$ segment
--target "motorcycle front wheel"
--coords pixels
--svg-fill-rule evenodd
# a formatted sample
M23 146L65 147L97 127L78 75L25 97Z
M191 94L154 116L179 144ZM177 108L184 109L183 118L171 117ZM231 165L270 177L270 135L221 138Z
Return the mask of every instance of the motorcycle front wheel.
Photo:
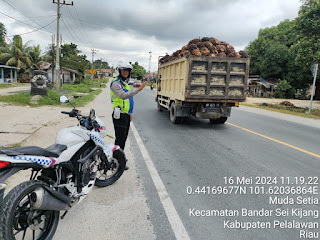
M53 238L59 222L59 211L39 210L32 209L30 201L31 197L30 196L32 192L38 188L47 185L41 181L34 180L32 181L24 182L18 185L9 192L2 202L2 210L0 218L0 226L2 235L1 238L8 240L28 239L37 240L49 240Z
M95 186L101 187L105 187L111 185L117 181L120 178L124 171L126 163L126 160L125 155L122 149L117 150L113 152L113 157L112 157L108 159L102 152L99 157L99 161L96 166L96 177Z

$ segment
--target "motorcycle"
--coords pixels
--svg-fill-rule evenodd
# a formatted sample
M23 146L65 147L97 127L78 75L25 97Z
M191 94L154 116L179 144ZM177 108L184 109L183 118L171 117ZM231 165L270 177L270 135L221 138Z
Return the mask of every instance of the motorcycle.
M153 82L152 84L151 82L150 89L153 90L154 86L153 87Z
M52 239L57 228L59 220L64 218L69 209L79 203L90 193L94 186L103 187L111 185L120 178L125 168L126 162L125 154L119 146L105 144L103 139L107 134L104 123L95 115L95 111L91 109L89 116L83 116L74 106L71 112L60 112L73 118L77 118L79 125L63 129L57 132L55 144L45 149L34 146L0 150L0 239L10 240L15 239ZM3 197L7 186L5 180L20 171L30 169L30 180L19 184ZM60 101L64 103L69 103L68 97L61 96ZM64 212L60 218L60 210Z

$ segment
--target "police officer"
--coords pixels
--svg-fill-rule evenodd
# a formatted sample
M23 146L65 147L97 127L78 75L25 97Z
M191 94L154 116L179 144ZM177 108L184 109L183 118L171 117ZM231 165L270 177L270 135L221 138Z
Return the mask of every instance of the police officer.
M115 138L116 136L115 144L120 146L124 150L126 141L128 134L132 117L133 105L134 107L133 96L135 95L140 91L146 86L147 82L142 83L136 90L131 91L130 86L126 82L130 75L132 68L131 64L127 64L120 61L117 66L118 77L113 80L110 84L111 97L111 101L113 105L113 113L112 115L115 132ZM126 165L126 171L128 168Z

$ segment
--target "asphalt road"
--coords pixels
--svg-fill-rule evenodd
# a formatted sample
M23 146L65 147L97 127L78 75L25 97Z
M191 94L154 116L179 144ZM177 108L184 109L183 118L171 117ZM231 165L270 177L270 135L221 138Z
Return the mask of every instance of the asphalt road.
M241 240L254 239L301 239L319 234L319 195L320 143L320 128L311 127L306 125L249 112L239 109L232 109L232 115L224 125L211 125L209 121L190 118L182 125L175 125L170 122L168 112L158 112L154 98L155 91L145 88L143 92L135 96L135 106L133 122L150 157L161 179L177 213L188 235L189 239L237 239ZM144 155L140 150L142 143L138 144L132 130L129 135L133 148L138 170L142 178L150 211L150 217L157 239L175 239L178 231L167 216L175 213L167 210L163 205L163 199L159 197L158 189L151 176L146 163ZM258 216L246 216L246 210L263 210L251 212ZM290 202L269 202L276 197ZM303 228L296 226L300 223L309 223L308 227ZM304 210L305 216L297 216L300 210ZM243 184L243 177L248 178L248 184ZM307 200L303 203L299 202L300 197ZM237 228L237 222L243 224L241 228ZM225 194L217 194L224 188ZM210 216L197 216L201 213ZM307 193L306 188L313 192ZM230 180L227 184L225 179ZM206 210L201 212L195 210ZM294 223L295 227L289 224Z

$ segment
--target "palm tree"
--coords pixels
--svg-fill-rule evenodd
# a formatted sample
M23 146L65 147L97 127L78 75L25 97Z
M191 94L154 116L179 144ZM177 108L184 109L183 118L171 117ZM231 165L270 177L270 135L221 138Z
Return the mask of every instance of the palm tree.
M38 46L33 46L30 51L29 54L30 59L30 63L29 67L34 70L38 70L40 69L40 65L44 63L43 59L41 55L40 45L36 45Z
M31 49L30 45L29 47L29 42L23 45L21 36L17 35L15 35L13 39L13 42L8 45L8 47L0 47L0 60L1 62L5 62L5 65L13 66L21 68L22 67L26 67L31 65L29 53Z
M45 53L42 57L45 62L52 62L52 53L54 56L54 60L55 58L56 48L54 44L49 44L47 48L46 46L47 51Z

